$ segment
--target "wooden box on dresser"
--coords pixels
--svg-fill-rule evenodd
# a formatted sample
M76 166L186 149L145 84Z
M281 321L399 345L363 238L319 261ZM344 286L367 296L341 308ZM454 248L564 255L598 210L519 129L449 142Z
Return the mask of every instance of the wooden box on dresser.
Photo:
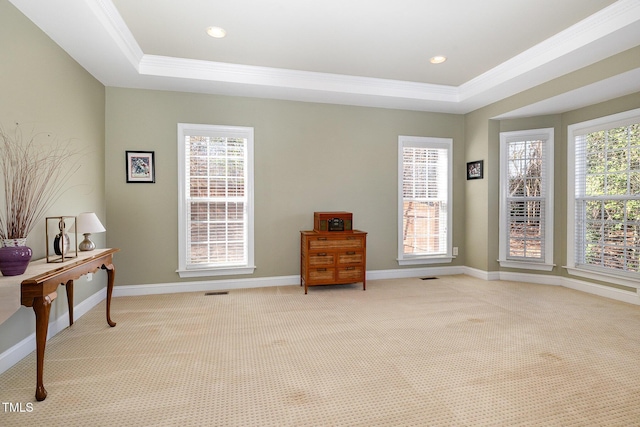
M306 295L309 286L336 284L363 283L363 290L366 290L366 232L357 230L342 232L320 232L315 231L301 231L301 284L304 288Z

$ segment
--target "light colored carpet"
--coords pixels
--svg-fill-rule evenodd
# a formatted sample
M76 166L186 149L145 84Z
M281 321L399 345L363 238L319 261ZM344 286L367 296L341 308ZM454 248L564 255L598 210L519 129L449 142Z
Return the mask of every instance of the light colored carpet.
M107 327L102 303L47 343L44 383L49 395L44 402L35 402L35 353L0 376L0 402L33 402L32 413L0 413L1 426L436 426L640 426L640 307L634 306L559 287L508 282L489 282L464 276L447 276L434 280L407 279L369 281L364 293L359 285L312 287L306 297L298 286L229 291L228 295L207 296L197 293L114 298L111 318L119 324L114 328Z

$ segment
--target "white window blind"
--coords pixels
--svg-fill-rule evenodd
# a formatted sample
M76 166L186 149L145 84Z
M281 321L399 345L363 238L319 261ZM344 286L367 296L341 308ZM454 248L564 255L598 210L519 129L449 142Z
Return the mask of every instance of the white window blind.
M179 129L179 146L181 189L180 225L181 231L180 271L189 276L189 271L200 271L198 275L233 274L229 269L238 269L237 274L249 272L246 268L252 269L253 258L252 249L252 160L253 128L248 128L180 124Z
M576 267L591 268L625 274L640 273L640 118L635 117L632 123L615 125L615 127L605 126L600 130L574 133L575 167L575 231L574 257Z
M451 140L439 138L399 137L399 195L399 260L434 258L439 258L450 257L450 228L451 212L450 208L451 190Z
M501 172L500 253L499 260L502 266L520 268L549 269L553 268L553 196L552 172L553 128L501 133Z

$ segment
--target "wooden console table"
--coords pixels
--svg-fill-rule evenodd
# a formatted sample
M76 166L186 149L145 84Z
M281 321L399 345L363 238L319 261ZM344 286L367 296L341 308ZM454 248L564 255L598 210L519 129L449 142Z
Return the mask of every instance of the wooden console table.
M48 396L43 384L43 374L44 358L51 303L57 296L57 289L59 285L65 285L68 302L69 316L69 324L73 325L73 281L86 274L95 272L100 269L106 270L108 278L106 305L106 313L107 323L112 327L117 324L110 319L110 308L114 282L115 270L113 263L113 254L119 251L119 249L99 249L88 252L79 252L79 256L63 263L48 263L44 260L39 260L30 264L25 274L16 277L21 283L21 304L28 307L33 307L36 319L37 382L35 396L38 401L44 400Z

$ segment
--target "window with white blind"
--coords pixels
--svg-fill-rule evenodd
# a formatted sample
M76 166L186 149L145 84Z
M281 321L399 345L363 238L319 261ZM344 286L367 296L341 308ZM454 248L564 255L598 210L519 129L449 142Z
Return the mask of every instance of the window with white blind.
M179 235L179 273L181 277L192 277L234 274L249 274L254 272L253 239L253 128L179 123L178 129Z
M554 128L508 132L501 132L500 137L500 205L499 262L504 267L543 270L552 270L553 266L553 161Z
M569 173L569 185L568 210L570 218L568 226L568 269L570 273L639 288L640 258L640 109L569 126L568 134L569 160L572 167Z
M399 136L398 143L398 179L399 183L398 198L398 261L400 265L451 262L452 180L452 139L423 137Z

